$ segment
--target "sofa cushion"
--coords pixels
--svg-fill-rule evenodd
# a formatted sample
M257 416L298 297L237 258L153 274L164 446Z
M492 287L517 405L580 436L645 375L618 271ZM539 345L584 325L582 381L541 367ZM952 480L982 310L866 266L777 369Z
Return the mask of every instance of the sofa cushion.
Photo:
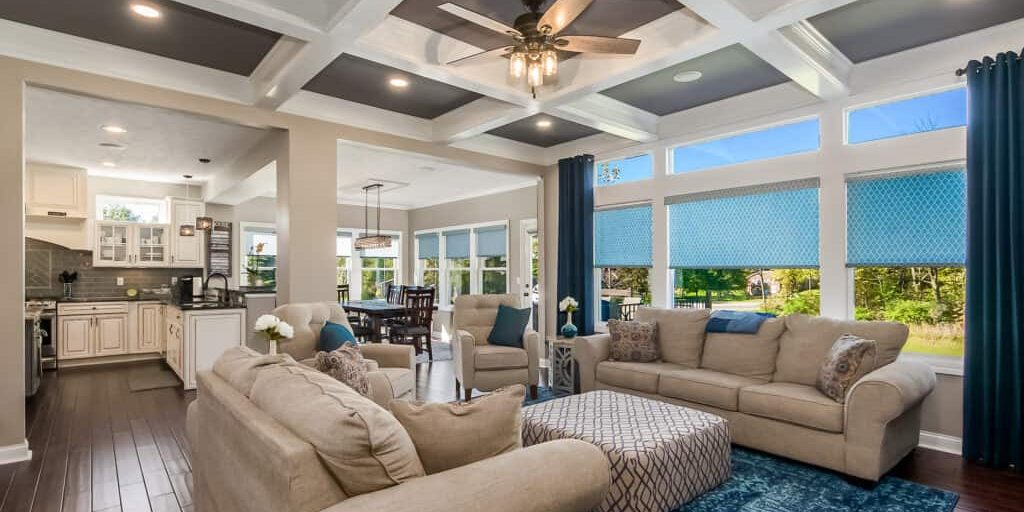
M749 386L763 384L761 380L704 369L680 370L661 373L658 388L658 393L664 396L703 404L727 410L736 411L738 407L738 398L740 389Z
M774 373L779 347L779 339L785 329L785 320L781 318L771 318L763 322L756 334L712 333L707 333L702 355L700 367L721 372L757 379L767 383Z
M300 365L276 366L261 372L252 389L252 403L311 445L347 495L354 496L387 488L426 475L414 445L404 428L388 411L329 376Z
M818 371L824 362L827 354L837 339L844 334L852 334L867 339L875 340L877 344L875 361L868 365L867 373L895 361L907 339L909 331L906 325L892 322L859 321L839 320L822 317L813 317L799 314L787 316L785 320L786 329L780 338L780 346L773 382L788 382L814 386L816 383Z
M607 323L611 338L610 347L610 358L616 361L653 362L661 358L657 343L657 324L652 322L626 321L611 319Z
M705 329L711 310L639 308L635 316L635 320L645 322L653 322L657 324L657 338L663 361L679 364L692 368L697 368L700 362L701 353L705 338Z
M384 374L390 383L392 388L392 395L395 397L400 397L413 391L415 387L415 375L413 371L406 368L382 367L377 372Z
M228 383L240 393L249 398L254 383L261 370L268 367L285 363L294 363L294 359L286 354L264 355L246 346L239 346L228 349L214 362L213 371Z
M844 406L829 398L812 386L782 382L743 387L739 393L739 412L787 422L830 432L843 432L844 420Z
M685 369L683 366L671 363L658 362L646 363L611 361L604 361L597 364L596 375L596 380L602 383L633 390L653 394L658 393L659 374L667 372Z
M497 345L479 345L474 348L474 367L478 370L491 370L524 368L528 367L528 357L527 353L524 349Z
M446 403L411 402L400 400L392 402L391 411L408 432L414 443L427 474L433 474L459 467L515 450L522 447L522 405L525 395L525 386L513 385L468 402Z

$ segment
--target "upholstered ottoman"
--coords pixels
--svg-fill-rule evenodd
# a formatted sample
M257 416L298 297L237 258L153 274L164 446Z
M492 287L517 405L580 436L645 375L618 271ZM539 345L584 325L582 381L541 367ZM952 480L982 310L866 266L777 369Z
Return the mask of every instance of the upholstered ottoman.
M524 445L533 445L557 439L570 438L586 441L599 447L609 459L611 471L611 487L608 495L597 511L662 512L671 511L724 482L731 476L730 451L730 437L726 419L697 410L610 391L594 391L528 406L523 409L523 431Z

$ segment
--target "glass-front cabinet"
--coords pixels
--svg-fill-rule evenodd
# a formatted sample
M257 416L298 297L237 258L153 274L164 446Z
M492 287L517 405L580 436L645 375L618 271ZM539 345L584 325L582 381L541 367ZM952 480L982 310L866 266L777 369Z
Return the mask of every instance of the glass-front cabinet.
M94 250L94 267L164 267L170 265L170 226L163 224L146 224L102 221L96 223Z

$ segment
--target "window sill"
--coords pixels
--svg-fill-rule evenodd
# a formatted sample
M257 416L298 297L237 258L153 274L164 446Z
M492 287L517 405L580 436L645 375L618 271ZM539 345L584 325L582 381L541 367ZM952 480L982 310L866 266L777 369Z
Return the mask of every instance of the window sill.
M925 364L931 367L937 374L962 377L964 374L964 369L963 358L961 358L914 353L901 353L898 359L909 361L917 362Z

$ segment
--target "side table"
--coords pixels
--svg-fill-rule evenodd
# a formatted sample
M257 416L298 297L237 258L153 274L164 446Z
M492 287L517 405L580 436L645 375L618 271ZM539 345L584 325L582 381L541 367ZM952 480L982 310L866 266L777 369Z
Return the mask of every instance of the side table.
M559 392L574 393L577 367L573 355L574 340L560 337L549 337L547 340L549 345L550 385L554 391Z

